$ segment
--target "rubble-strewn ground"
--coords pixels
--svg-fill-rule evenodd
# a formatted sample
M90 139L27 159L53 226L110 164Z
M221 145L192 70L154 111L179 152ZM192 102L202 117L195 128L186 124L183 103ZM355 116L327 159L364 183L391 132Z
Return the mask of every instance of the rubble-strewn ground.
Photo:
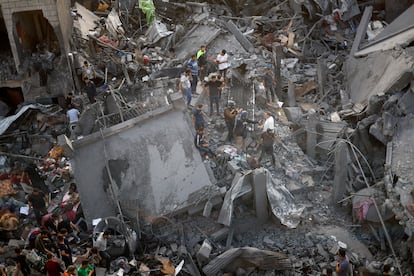
M96 275L177 275L217 275L326 275L327 267L335 270L338 248L346 248L355 275L381 274L384 264L392 265L392 274L412 275L414 255L413 231L414 199L412 173L413 56L410 17L414 8L408 4L391 1L342 1L324 0L249 1L235 0L198 2L178 1L121 1L112 1L84 1L74 4L71 11L73 27L69 57L56 55L53 47L31 53L16 72L9 47L1 47L0 89L0 171L0 224L1 236L0 261L6 268L6 275L16 275L15 247L23 248L32 269L31 275L41 274L45 259L30 243L29 233L41 226L27 205L34 188L43 191L48 199L47 213L57 213L78 225L80 240L69 239L75 264L79 266L101 231L110 230L111 267L106 273L103 261L96 264ZM198 104L204 105L207 141L217 155L213 158L193 158L192 136L188 145L177 148L175 143L179 136L169 137L182 129L182 125L171 123L162 130L154 130L150 124L177 111L188 124L187 133L195 133L190 119ZM203 44L207 47L207 64L190 104L186 106L178 89L178 84L190 58ZM228 141L223 112L230 100L258 124L249 123L245 151L237 153L235 141ZM204 85L217 71L216 56L224 49L228 52L230 65L220 99L220 114L210 114L209 99ZM277 162L273 165L268 155L258 164L260 127L265 111L270 111L275 119L275 134L278 139L274 146ZM90 104L82 78L82 66L85 60L95 68L96 102ZM66 116L68 92L75 93L71 101L81 114L74 130L69 130ZM271 102L267 99L263 82L266 67L274 73L277 101ZM134 127L147 132L145 137L125 137L112 149L108 137ZM186 194L185 188L194 175L208 175L210 179L196 179L201 193L190 193L184 202L175 202ZM156 196L170 192L172 187L160 187L183 172L180 164L189 169L175 191L163 198ZM102 174L94 184L79 178L101 165L89 160L103 160ZM94 143L89 152L96 155L81 162L76 158L77 151ZM109 156L118 149L135 160L113 160ZM162 161L156 177L151 169L152 154ZM71 183L78 184L79 195L67 192ZM172 151L182 154L186 160L177 160L168 156ZM201 164L203 173L196 173L188 163ZM92 223L100 213L110 213L109 217ZM125 148L132 139L138 139L136 147ZM50 233L51 245L56 241L56 233ZM148 143L159 151L148 151ZM172 168L177 168L174 175L167 175ZM95 198L104 192L105 198Z

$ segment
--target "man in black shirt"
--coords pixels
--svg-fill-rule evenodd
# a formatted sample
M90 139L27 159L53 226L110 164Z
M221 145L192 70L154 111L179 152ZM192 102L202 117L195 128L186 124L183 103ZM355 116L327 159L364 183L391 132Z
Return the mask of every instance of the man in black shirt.
M42 216L46 214L47 212L46 205L46 201L47 197L41 192L37 189L34 189L32 193L27 197L29 205L29 208L32 209L39 224L41 223Z
M196 147L201 153L204 156L214 157L215 155L213 151L209 148L209 145L206 140L205 142L204 135L204 129L198 129L194 139L194 143Z
M22 254L22 252L20 248L15 248L15 252L17 255L14 259L16 263L16 265L17 271L21 271L24 276L29 276L31 271L26 259L26 256Z
M261 134L262 141L261 150L261 154L258 160L259 164L266 153L267 154L271 155L272 161L273 166L276 166L276 159L273 148L275 137L272 130L271 129L267 129L267 131Z
M275 101L275 97L274 78L270 69L271 68L266 68L265 70L265 74L263 78L263 83L265 88L267 101L273 102Z
M219 115L219 104L220 94L220 90L223 86L223 82L217 80L217 76L213 75L211 78L211 80L206 83L205 86L206 87L208 88L208 93L210 100L210 116L214 115L213 114L213 104L216 104L216 107L217 115Z

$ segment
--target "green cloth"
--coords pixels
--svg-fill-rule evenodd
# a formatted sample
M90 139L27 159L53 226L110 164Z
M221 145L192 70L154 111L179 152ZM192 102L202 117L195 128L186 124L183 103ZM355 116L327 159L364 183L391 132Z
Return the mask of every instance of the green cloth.
M89 272L95 269L94 268L92 265L88 265L87 267L83 268L82 267L82 266L78 268L78 276L88 276Z
M139 7L146 16L146 20L149 25L153 20L155 17L155 6L152 0L139 0Z
M204 51L200 49L197 53L197 56L196 56L198 60L205 52Z

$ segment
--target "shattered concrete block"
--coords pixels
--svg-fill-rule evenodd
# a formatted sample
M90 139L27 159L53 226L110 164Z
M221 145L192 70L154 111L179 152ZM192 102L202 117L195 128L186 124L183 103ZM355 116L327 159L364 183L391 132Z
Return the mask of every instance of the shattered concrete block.
M58 145L62 147L63 148L63 152L64 156L66 156L70 157L73 155L74 151L71 140L65 135L60 135L57 137L57 141Z
M184 245L180 245L178 248L178 252L179 256L186 256L188 253L187 249Z
M171 249L174 253L178 251L178 245L175 243L171 244L170 245Z
M340 248L338 244L334 244L329 251L329 253L334 254L332 255L336 255L338 251Z
M208 240L204 240L204 241L201 247L198 251L196 255L196 257L199 263L205 263L209 260L210 254L212 250L212 246L210 244Z
M329 259L330 255L329 257L328 251L327 253L326 251L321 244L317 244L317 248L319 255L320 255L326 259Z
M10 239L8 243L8 246L13 247L23 247L25 245L25 241L24 240Z
M235 173L239 171L240 171L240 167L238 166L237 161L233 160L232 160L228 162L228 168L233 172L231 173Z
M225 227L224 227L210 235L211 238L215 241L219 241L224 240L227 236L229 232L229 228Z
M160 256L161 255L165 255L166 251L167 251L166 246L165 248L164 246L160 248L158 252Z

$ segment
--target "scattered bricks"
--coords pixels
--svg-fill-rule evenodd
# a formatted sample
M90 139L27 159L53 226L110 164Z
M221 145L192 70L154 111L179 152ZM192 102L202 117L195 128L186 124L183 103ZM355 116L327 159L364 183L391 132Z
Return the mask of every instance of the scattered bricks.
M187 256L188 252L186 247L184 245L180 245L178 248L178 252L179 256Z
M174 252L174 253L178 251L178 245L175 243L171 244L170 245L172 252Z
M322 258L323 256L325 260L328 260L329 259L329 255L327 251L326 253L326 251L321 244L317 244L317 249L320 256L321 254Z
M163 255L164 256L167 250L166 247L165 248L164 246L160 248L158 252L160 254L158 255Z
M224 240L227 236L229 232L229 228L225 227L224 227L210 235L211 238L215 241L220 241Z
M237 161L233 160L232 160L228 162L228 167L232 172L233 174L239 171L240 171L240 167L237 165Z
M334 244L330 250L329 253L330 253L334 255L336 255L339 249L340 248L338 244Z
M210 254L212 250L212 246L210 244L208 240L204 240L204 241L201 247L197 253L196 256L197 260L199 264L205 264L209 260Z

